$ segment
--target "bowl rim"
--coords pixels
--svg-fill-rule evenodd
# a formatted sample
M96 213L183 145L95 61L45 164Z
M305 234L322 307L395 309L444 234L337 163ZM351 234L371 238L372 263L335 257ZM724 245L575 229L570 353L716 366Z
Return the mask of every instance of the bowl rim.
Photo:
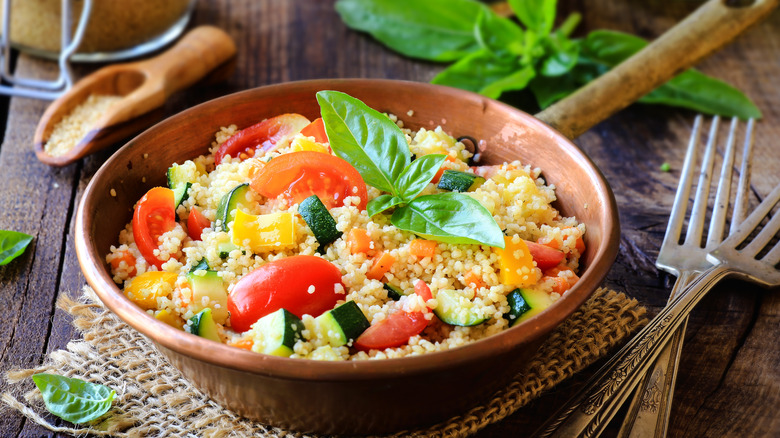
M91 179L79 203L75 225L75 243L78 260L87 282L106 306L123 321L159 345L194 359L222 367L277 378L320 381L371 380L384 377L431 372L439 368L462 365L501 354L551 331L577 310L597 288L607 274L617 255L620 235L618 210L613 192L602 173L589 157L570 140L540 120L514 107L469 91L420 82L386 79L314 79L269 85L236 92L210 100L173 115L148 129L125 144L104 163ZM101 182L109 177L108 169L111 163L124 161L131 148L151 132L162 129L190 113L205 111L224 102L236 101L258 94L251 99L260 100L265 92L291 90L303 87L318 90L358 85L381 87L411 87L427 93L443 93L455 99L483 99L485 105L496 105L502 111L512 112L534 130L540 130L557 139L564 152L574 156L578 162L583 163L591 183L595 184L607 234L602 237L588 267L576 285L544 312L516 326L485 338L456 348L419 355L385 359L329 362L287 358L260 354L204 339L174 328L152 317L125 297L106 269L105 254L99 254L89 232L95 220L86 213L89 201L102 186ZM560 317L551 318L554 313Z

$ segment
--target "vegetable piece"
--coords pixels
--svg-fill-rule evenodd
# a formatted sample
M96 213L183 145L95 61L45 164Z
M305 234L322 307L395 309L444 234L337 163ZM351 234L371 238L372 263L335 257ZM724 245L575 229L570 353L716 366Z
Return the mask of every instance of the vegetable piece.
M582 237L578 237L576 240L575 244L575 248L581 256L585 253L586 247L584 241Z
M471 297L466 296L463 291L459 291L447 289L438 291L436 298L437 302L437 307L433 310L437 317L447 324L462 326L475 326L484 322L489 318L476 311L473 301L473 292Z
M121 268L124 261L125 266L129 268L128 272L128 276L132 277L136 275L137 271L135 267L136 259L130 251L126 250L115 254L110 263L113 272Z
M323 144L329 143L329 141L325 129L323 120L321 117L316 119L300 131L301 134L307 137L313 137L316 142Z
M159 259L153 252L158 249L160 236L174 228L176 219L175 213L174 194L172 190L161 187L155 187L148 191L138 202L135 207L132 223L134 240L141 254L147 262L162 270L162 265L166 260Z
M305 328L302 320L286 309L282 308L261 318L251 326L255 336L253 349L258 346L260 353L284 357L288 357L292 354L295 343L302 338L302 332Z
M198 263L191 268L189 272L191 273L200 270L209 270L210 267L206 258L201 258Z
M217 342L221 342L217 326L212 315L212 309L207 307L191 317L188 324L190 333Z
M404 291L398 287L389 283L383 283L383 287L387 292L388 298L392 299L392 300L396 301L400 300L401 297L405 295Z
M366 272L366 277L373 280L381 280L384 276L390 269L395 262L395 257L388 252L382 252L375 257L374 262L371 268Z
M363 313L355 302L351 300L343 304L338 306L333 309L322 314L314 319L315 329L317 336L327 340L332 347L337 347L348 344L356 339L371 325Z
M526 287L537 283L540 276L538 270L534 265L534 260L528 246L524 240L511 237L505 237L505 249L493 248L493 251L498 255L500 268L499 277L502 284L513 286Z
M234 347L247 350L252 350L252 348L254 344L254 340L250 339L242 338L232 342L228 342L227 344L233 347Z
M305 255L296 255L266 263L243 277L233 288L228 298L228 306L232 328L239 332L245 332L256 320L283 307L300 318L305 314L316 316L334 307L338 299L343 299L345 291L339 268L320 257Z
M87 423L97 419L108 412L117 393L107 386L91 383L80 379L45 373L39 373L32 376L32 380L40 391L47 410L58 417L75 424Z
M415 239L410 242L409 249L410 254L417 257L421 259L425 257L434 257L436 254L437 242L429 240L419 239Z
M344 234L336 228L336 221L322 202L316 195L312 195L301 202L298 209L299 213L310 228L322 248L341 237Z
M288 248L296 245L296 223L294 215L289 212L279 212L261 215L249 215L239 208L236 212L232 233L232 243L237 246L246 247L254 253L260 253Z
M358 228L352 228L347 235L347 242L349 246L351 254L366 253L370 252L375 248L372 248L372 241L366 230Z
M510 306L510 312L505 316L509 321L511 327L540 313L552 304L552 301L546 292L534 289L518 288L506 295Z
M197 208L193 207L190 211L189 216L187 220L187 229L189 237L194 240L201 240L203 230L210 227L211 223Z
M330 153L328 146L322 144L311 140L309 137L297 136L293 140L290 146L290 152L312 151L313 152L328 154Z
M395 347L406 344L412 336L420 334L428 325L431 321L425 316L430 310L426 307L424 311L416 311L412 312L400 311L393 313L386 318L371 326L367 329L356 339L354 344L356 348L362 351L367 351L373 349L382 349ZM430 289L424 281L418 281L415 285L415 293L427 301L433 298Z
M178 315L171 313L164 309L157 312L154 318L172 327L179 329L183 329L183 320Z
M445 170L437 186L439 189L457 192L465 192L474 190L486 181L484 177L470 173L452 170Z
M0 266L8 264L14 259L21 255L29 244L33 239L33 237L24 233L14 231L0 230Z
M483 279L474 271L470 269L463 277L462 282L465 286L470 287L476 290L487 287L487 286Z
M192 183L187 180L187 176L181 166L174 164L166 172L168 186L174 193L174 199L175 207L178 207L188 195L188 192L192 185Z
M177 276L176 273L161 271L148 271L133 278L124 290L124 294L133 302L140 307L145 310L153 309L157 308L157 298L170 297L173 291Z
M331 155L308 151L285 153L275 158L258 171L251 182L252 189L269 198L275 198L282 195L292 204L299 203L311 195L317 195L328 209L344 205L344 198L357 195L361 200L357 206L360 210L364 210L367 202L367 189L360 174L347 162L337 157Z
M249 195L250 187L248 183L244 183L237 186L225 195L221 199L217 209L216 216L217 230L228 231L230 222L235 220L236 211L240 209L251 210Z
M189 308L194 312L198 312L205 308L212 308L212 317L215 322L222 324L226 322L228 317L227 302L227 290L222 279L216 271L207 270L192 272L187 275L192 291L192 301Z
M433 184L437 184L440 182L441 178L444 173L446 169L445 170L443 166L438 170L433 178L430 182ZM458 161L457 159L449 155L447 155L445 159L450 162L454 162Z
M529 241L524 241L538 268L542 270L545 270L559 265L564 258L564 253L558 250L550 248L548 246Z
M311 122L301 114L289 113L270 118L237 132L222 144L215 154L215 162L218 166L225 156L229 155L234 158L244 159L283 147L288 143L291 138Z

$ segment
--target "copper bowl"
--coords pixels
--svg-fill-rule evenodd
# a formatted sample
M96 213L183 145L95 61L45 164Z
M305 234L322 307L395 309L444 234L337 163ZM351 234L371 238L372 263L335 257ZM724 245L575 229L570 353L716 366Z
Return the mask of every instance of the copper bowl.
M530 115L502 103L465 91L422 83L384 80L345 79L295 82L257 88L219 98L184 111L143 132L114 154L93 177L79 205L76 223L76 251L85 277L103 302L125 322L151 339L185 377L223 406L264 423L303 432L362 434L392 432L431 424L462 413L509 383L554 328L574 312L600 284L616 257L619 239L618 215L614 197L604 177L588 157L567 138ZM378 110L399 115L408 128L441 126L453 136L468 135L484 142L482 163L487 164L517 159L542 169L546 180L557 187L557 208L566 216L574 215L587 226L581 281L543 313L504 332L460 348L414 357L374 361L322 362L261 355L196 337L157 321L128 300L112 280L105 258L121 229L131 220L133 204L150 188L165 185L165 173L170 164L205 154L219 127L234 124L242 128L280 113L295 112L313 119L320 113L314 93L326 89L344 91Z

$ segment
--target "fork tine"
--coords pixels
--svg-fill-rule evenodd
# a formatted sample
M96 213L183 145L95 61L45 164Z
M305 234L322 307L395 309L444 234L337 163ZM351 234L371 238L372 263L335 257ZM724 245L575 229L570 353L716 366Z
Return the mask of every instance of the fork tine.
M766 262L772 265L777 265L780 261L780 240L775 245L772 250L768 252L764 258Z
M780 185L778 185L740 225L736 234L730 236L724 241L723 246L736 248L750 236L751 231L757 229L761 223L769 214L777 203L780 202ZM755 239L741 251L746 253L755 255L766 245L777 232L780 224L767 224ZM780 214L775 214L773 220L778 219ZM759 238L767 240L761 245Z
M663 242L662 248L672 244L676 245L680 237L683 223L685 218L692 182L693 172L702 120L702 115L697 115L695 119L686 154L678 186Z
M723 156L723 161L716 194L716 198L711 217L707 241L704 248L714 248L722 241L729 201L734 160L734 143L738 120L735 116L731 122L727 141Z
M698 184L694 202L684 243L686 245L692 245L701 246L701 240L708 202L709 192L712 176L712 171L714 160L714 153L716 142L717 132L720 118L716 115L712 121L709 138L707 143L704 157L702 161Z
M744 253L754 256L758 254L777 234L780 229L780 212L778 210L760 232L743 250ZM777 201L768 203L770 210Z
M733 234L737 228L747 215L747 211L750 185L750 176L752 168L752 156L753 134L755 119L750 118L748 122L746 130L743 153L740 170L740 175L729 232L729 234Z

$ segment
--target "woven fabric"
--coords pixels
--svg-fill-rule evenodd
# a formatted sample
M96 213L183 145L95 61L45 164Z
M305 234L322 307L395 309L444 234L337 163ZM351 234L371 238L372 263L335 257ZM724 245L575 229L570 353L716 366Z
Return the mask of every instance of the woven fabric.
M130 437L156 436L175 437L205 436L210 437L257 436L279 437L307 436L254 422L221 407L194 387L160 354L149 340L131 328L102 306L92 290L85 286L81 297L74 299L66 295L58 301L58 306L73 316L75 326L83 333L83 339L70 342L65 350L54 351L40 368L10 371L6 377L10 386L2 396L2 401L36 423L53 431L78 435ZM646 322L645 309L623 294L600 288L577 312L556 329L523 371L507 386L486 403L447 421L422 430L400 432L394 436L465 437L510 415L543 392L597 360ZM58 427L55 418L46 412L39 393L28 377L39 372L55 373L106 385L116 390L117 394L112 410L96 423L86 427ZM15 394L25 394L21 399Z

